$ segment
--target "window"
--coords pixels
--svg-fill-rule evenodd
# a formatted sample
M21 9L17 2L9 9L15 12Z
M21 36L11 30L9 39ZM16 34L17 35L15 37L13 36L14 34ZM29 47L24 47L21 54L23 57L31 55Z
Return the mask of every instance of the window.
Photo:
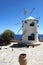
M27 21L24 22L27 23Z
M35 34L32 33L31 36L28 36L28 40L35 40Z
M34 22L33 21L30 25L30 26L34 26Z

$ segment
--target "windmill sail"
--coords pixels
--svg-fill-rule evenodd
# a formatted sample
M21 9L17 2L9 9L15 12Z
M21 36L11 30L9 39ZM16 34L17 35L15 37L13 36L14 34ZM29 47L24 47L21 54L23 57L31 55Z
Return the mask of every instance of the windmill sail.
M14 24L14 25L23 24L21 22L19 23Z
M19 33L22 28L22 27L17 31L17 35Z
M31 15L35 9L36 8L33 8L29 15L30 17Z
M27 11L24 7L24 15L28 14L27 13Z

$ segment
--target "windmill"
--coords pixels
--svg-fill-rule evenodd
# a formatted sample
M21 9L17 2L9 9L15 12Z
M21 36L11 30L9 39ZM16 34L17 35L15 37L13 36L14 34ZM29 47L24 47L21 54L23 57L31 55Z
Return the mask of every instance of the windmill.
M38 27L37 23L38 25L37 21L38 23L38 18L35 18L31 17L31 15L35 9L36 8L33 8L30 13L28 18L25 18L22 23L22 27L17 31L17 35L19 33L22 28L23 34L22 39L22 43L24 43L30 45L36 45L37 44L38 45L39 44L38 41L39 43L38 38ZM24 15L28 14L27 13L27 11L24 7Z
M26 16L27 12L27 11L24 7L24 16ZM31 15L35 9L34 7L29 14L30 17ZM17 34L21 31L23 26L21 26L17 32ZM22 24L20 23L15 23L17 24L13 24L15 25ZM21 17L17 17L20 19L21 19Z

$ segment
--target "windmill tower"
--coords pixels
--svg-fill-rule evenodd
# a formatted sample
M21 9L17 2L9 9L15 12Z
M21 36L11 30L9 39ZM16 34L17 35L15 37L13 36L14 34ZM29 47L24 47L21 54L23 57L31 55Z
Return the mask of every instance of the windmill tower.
M38 42L38 19L36 19L30 16L30 17L27 18L23 20L23 25L22 23L23 27L22 25L23 29L22 27L23 32L22 41L24 43L32 44L30 43L35 44L39 43Z
M23 34L22 39L22 43L29 44L30 45L35 44L33 45L40 44L38 40L38 20L39 22L38 18L31 17L31 15L33 12L35 8L33 8L29 15L29 17L24 19L22 22L22 26L18 31L17 34L21 29L22 28ZM25 10L24 10L24 14L25 16L27 11Z

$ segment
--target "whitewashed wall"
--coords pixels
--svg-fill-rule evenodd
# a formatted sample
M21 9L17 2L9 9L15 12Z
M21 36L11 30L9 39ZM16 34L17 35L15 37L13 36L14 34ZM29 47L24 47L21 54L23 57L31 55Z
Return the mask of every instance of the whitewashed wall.
M34 19L32 20L26 20L27 22L26 24L24 19L23 24L23 26L22 31L23 29L23 34L22 41L25 42L30 42L29 40L28 41L28 36L30 36L33 32L35 35L35 40L34 41L30 41L33 42L38 42L38 22L37 24L38 20ZM30 26L30 25L33 21L35 24L34 26Z

